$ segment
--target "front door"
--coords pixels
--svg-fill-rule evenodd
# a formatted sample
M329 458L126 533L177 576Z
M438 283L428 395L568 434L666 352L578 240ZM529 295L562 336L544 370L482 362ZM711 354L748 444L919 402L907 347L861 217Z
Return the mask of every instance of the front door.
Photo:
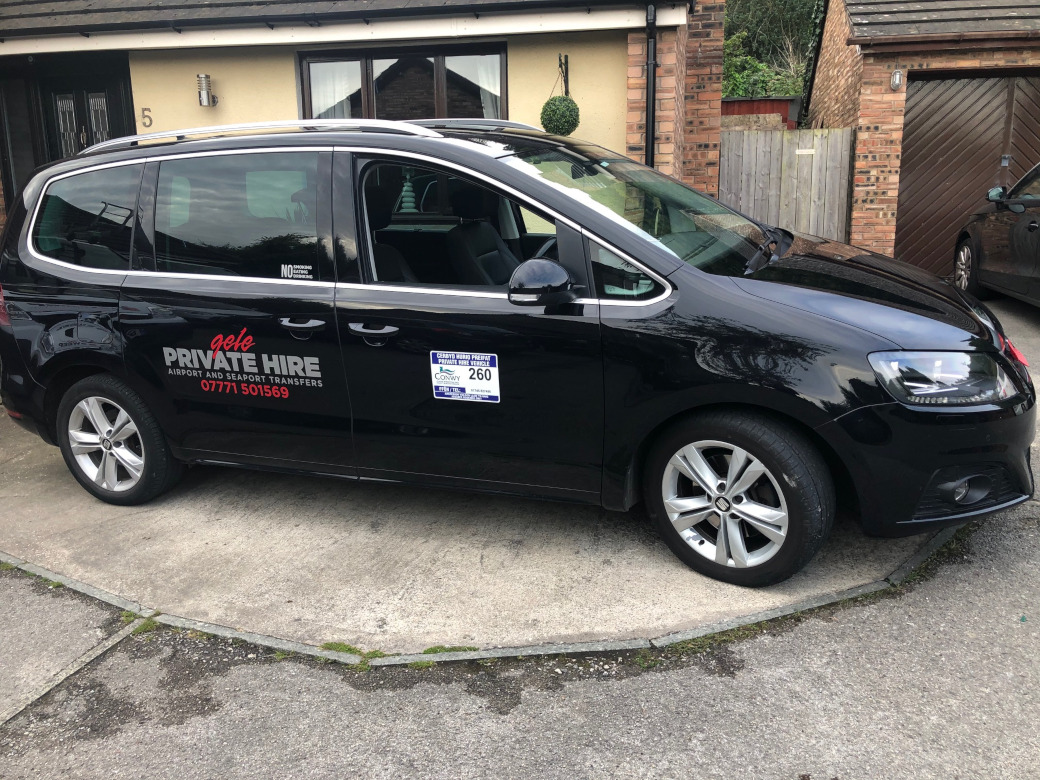
M119 314L129 371L148 380L155 405L165 411L165 427L175 446L188 457L298 467L354 475L350 428L350 406L340 359L334 307L334 282L323 238L329 236L331 152L300 150L181 157L149 164L145 175L143 268L125 281Z
M1040 294L1040 286L1037 282L1037 264L1040 257L1040 166L1024 177L1010 191L1006 199L995 206L994 210L985 217L981 226L982 244L986 253L981 268L981 278L984 284L995 286L1016 295L1035 298Z
M122 79L99 75L94 75L53 78L41 81L41 90L46 129L49 159L57 159L71 157L88 146L131 133L132 129L128 120L128 97L125 83Z
M354 437L360 476L545 495L597 503L600 497L603 431L603 370L597 305L571 305L551 310L516 306L507 299L507 282L532 245L564 265L578 284L588 284L583 244L577 231L452 169L390 157L358 162L359 238L364 264L365 283L338 285L336 302L345 368L354 411ZM350 207L340 199L334 209L337 232L354 219ZM337 154L337 182L351 158Z

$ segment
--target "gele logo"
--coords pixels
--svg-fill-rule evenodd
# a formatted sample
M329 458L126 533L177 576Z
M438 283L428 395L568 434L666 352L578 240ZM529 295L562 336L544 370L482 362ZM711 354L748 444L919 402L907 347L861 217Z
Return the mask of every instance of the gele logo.
M252 336L248 334L247 328L243 328L238 335L230 334L226 336L218 334L210 343L210 349L215 352L225 351L242 352L248 352L254 345L254 340Z

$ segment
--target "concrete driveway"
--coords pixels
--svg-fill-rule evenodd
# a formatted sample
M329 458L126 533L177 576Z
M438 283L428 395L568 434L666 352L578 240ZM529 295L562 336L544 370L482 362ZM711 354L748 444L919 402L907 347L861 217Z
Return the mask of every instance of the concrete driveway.
M119 508L96 501L75 484L57 452L4 419L0 425L0 551L85 582L163 613L314 645L332 641L390 653L416 653L430 646L515 647L546 643L652 638L740 619L881 580L915 554L928 538L869 539L845 517L814 562L791 580L768 589L747 590L705 579L680 564L658 539L640 511L624 514L562 504L205 467L195 468L174 492L144 507ZM998 309L1022 350L1040 359L1037 310L1003 301Z

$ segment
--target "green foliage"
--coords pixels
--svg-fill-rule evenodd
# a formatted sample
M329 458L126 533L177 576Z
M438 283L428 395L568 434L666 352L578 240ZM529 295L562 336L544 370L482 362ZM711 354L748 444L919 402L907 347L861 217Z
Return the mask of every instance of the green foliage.
M757 97L802 95L805 61L790 61L784 66L771 65L752 56L746 48L747 34L742 31L727 39L724 44L723 97Z
M448 646L438 645L427 648L421 652L424 654L433 654L448 653L472 651L478 650L479 648L471 646Z
M729 39L742 32L746 35L744 47L748 56L766 64L782 66L791 52L803 62L811 53L818 15L822 13L822 4L817 0L726 0L725 37ZM799 90L788 94L799 94Z
M578 106L572 98L563 95L551 97L543 106L540 119L543 128L550 134L565 136L573 133L580 123L580 112Z

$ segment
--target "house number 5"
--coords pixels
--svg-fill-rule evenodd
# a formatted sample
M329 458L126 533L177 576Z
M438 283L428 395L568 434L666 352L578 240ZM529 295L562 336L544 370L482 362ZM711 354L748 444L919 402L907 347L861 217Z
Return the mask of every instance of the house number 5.
M148 128L152 126L153 122L152 116L150 115L151 109L147 107L141 108L141 123L144 128Z

